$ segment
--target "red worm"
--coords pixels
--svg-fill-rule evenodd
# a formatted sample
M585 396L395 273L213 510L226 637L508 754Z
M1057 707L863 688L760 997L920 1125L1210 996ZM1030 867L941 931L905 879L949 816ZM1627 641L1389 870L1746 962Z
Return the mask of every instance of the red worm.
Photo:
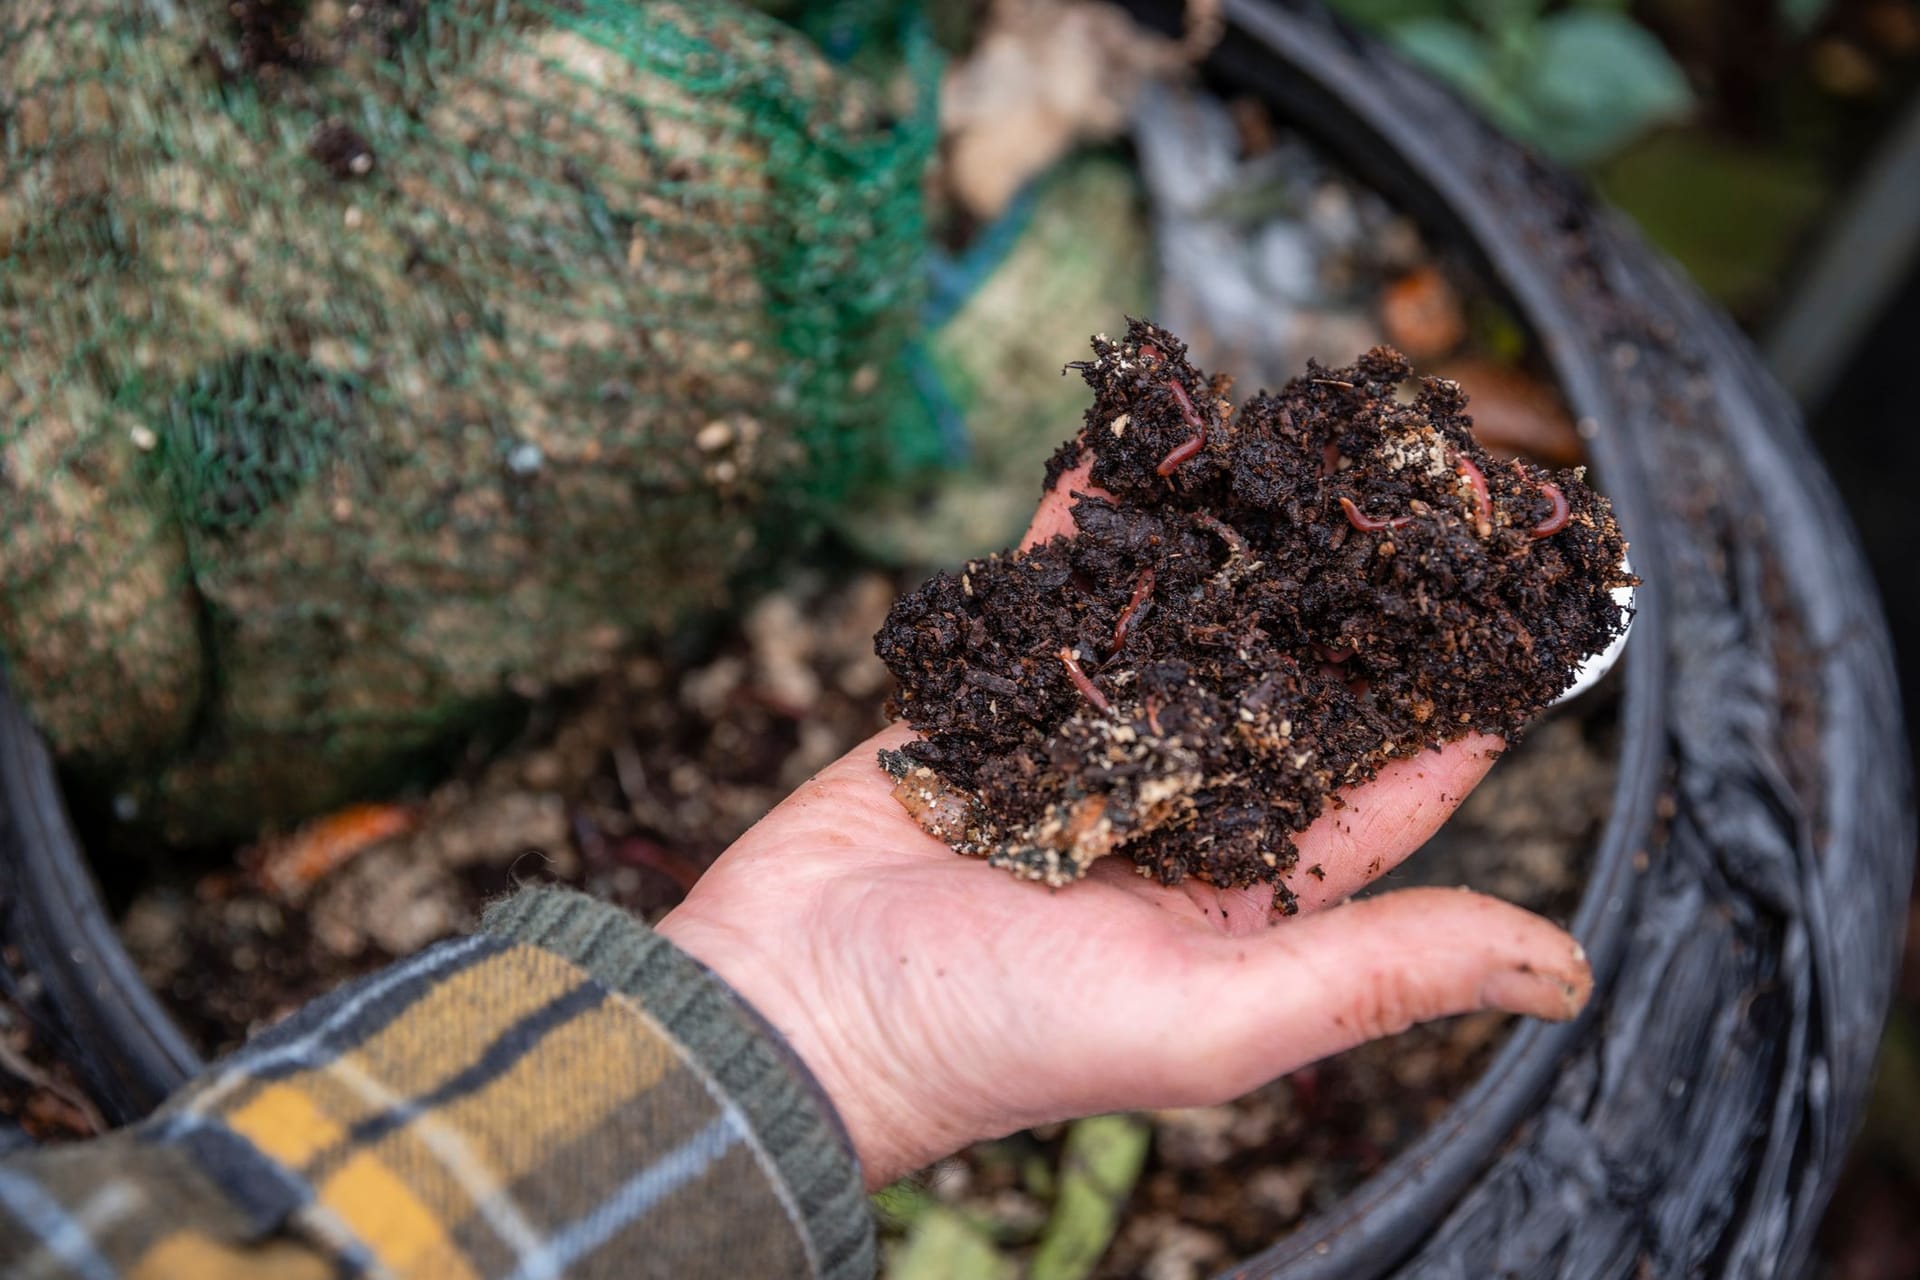
M1363 532L1372 532L1401 527L1411 523L1415 517L1410 515L1386 519L1376 519L1366 516L1351 499L1342 496L1338 500L1349 522L1354 528Z
M1561 489L1553 483L1542 481L1539 486L1540 491L1546 496L1552 505L1551 513L1546 519L1531 528L1530 535L1536 539L1547 537L1566 527L1570 517L1569 503Z
M1156 362L1160 359L1160 353L1156 347L1150 344L1142 343L1138 349L1138 355L1143 361Z
M1456 468L1459 474L1468 480L1473 494L1476 531L1482 539L1490 536L1492 529L1492 504L1485 476L1477 464L1464 457L1456 457Z
M1195 433L1192 437L1178 445L1167 454L1156 467L1156 473L1163 477L1168 476L1181 465L1195 456L1204 448L1207 438L1205 427L1183 384L1170 379L1168 386L1180 406L1184 418Z
M1141 606L1150 594L1154 584L1154 570L1149 566L1143 570L1127 604L1116 621L1109 652L1116 652L1122 647L1133 619Z
M1169 388L1180 405L1184 419L1196 431L1204 432L1204 428L1195 407L1182 383L1169 380Z
M1056 655L1063 663L1071 680L1082 695L1102 714L1110 712L1110 703L1086 674L1071 648L1062 648Z
M1169 476L1180 466L1201 452L1206 442L1205 433L1201 432L1172 449L1156 466L1156 473L1163 477Z

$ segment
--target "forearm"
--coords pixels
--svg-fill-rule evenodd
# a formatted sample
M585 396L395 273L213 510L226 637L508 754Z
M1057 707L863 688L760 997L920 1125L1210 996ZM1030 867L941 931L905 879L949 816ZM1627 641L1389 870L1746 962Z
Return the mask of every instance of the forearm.
M39 1258L56 1274L96 1275L331 1274L344 1262L402 1275L860 1275L872 1272L872 1238L855 1163L835 1119L805 1073L750 1010L695 962L615 909L569 893L526 893L492 912L482 933L443 945L320 1000L209 1071L146 1123L97 1142L18 1158L0 1166L0 1271L11 1274Z

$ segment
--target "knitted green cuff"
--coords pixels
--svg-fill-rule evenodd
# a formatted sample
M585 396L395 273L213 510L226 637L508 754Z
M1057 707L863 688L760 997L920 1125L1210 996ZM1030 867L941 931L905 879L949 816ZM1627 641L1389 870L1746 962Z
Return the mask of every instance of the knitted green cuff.
M527 889L487 910L481 928L497 937L541 946L579 965L605 986L632 999L681 1044L740 1109L776 1167L812 1242L822 1277L871 1277L877 1267L874 1229L857 1160L835 1110L803 1064L769 1024L708 969L619 908L570 889Z

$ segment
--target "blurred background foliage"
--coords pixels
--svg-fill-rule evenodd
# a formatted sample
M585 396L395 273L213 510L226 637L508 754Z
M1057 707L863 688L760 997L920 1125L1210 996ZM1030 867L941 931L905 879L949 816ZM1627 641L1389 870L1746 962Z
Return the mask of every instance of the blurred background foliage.
M1507 132L1530 142L1560 161L1580 164L1608 155L1649 128L1687 116L1695 103L1685 75L1652 31L1634 19L1625 4L1609 0L1587 0L1559 7L1540 0L1341 0L1337 7L1353 18L1384 33L1403 54L1460 89Z
M1561 162L1581 169L1742 322L1757 326L1777 306L1821 216L1832 207L1914 82L1913 57L1920 48L1920 10L1906 0L1335 0L1332 6L1447 82L1508 131Z

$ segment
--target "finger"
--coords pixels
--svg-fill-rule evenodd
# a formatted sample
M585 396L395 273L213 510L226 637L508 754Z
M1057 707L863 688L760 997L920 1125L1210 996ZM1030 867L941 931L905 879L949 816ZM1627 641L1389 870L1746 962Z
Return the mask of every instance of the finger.
M1295 897L1295 915L1308 915L1345 901L1372 881L1394 869L1426 843L1485 775L1503 747L1501 739L1477 734L1411 760L1391 761L1371 783L1340 793L1340 807L1331 807L1295 840L1299 859L1284 880ZM1266 884L1224 890L1190 878L1171 890L1096 864L1093 874L1155 899L1183 914L1193 914L1220 932L1235 936L1264 933L1278 916L1273 888Z
M1105 1108L1221 1102L1313 1061L1435 1018L1487 1008L1554 1020L1570 1019L1585 1005L1593 983L1585 955L1571 936L1547 921L1510 904L1465 890L1417 889L1354 902L1241 939L1190 933L1183 963L1161 962L1149 972L1134 971L1132 999L1084 1003L1087 1043L1105 1044L1109 1061L1132 1061L1141 1069L1104 1081L1105 1096L1083 1099Z
M1368 784L1340 793L1341 807L1330 808L1296 839L1300 859L1287 881L1303 914L1340 902L1397 866L1427 842L1482 779L1505 747L1501 738L1474 734L1412 759L1391 761Z
M1052 486L1044 492L1034 517L1020 544L1022 550L1061 535L1071 537L1078 531L1071 514L1076 493L1110 496L1107 491L1091 483L1088 477L1093 465L1092 457L1087 455L1082 461L1060 475Z

